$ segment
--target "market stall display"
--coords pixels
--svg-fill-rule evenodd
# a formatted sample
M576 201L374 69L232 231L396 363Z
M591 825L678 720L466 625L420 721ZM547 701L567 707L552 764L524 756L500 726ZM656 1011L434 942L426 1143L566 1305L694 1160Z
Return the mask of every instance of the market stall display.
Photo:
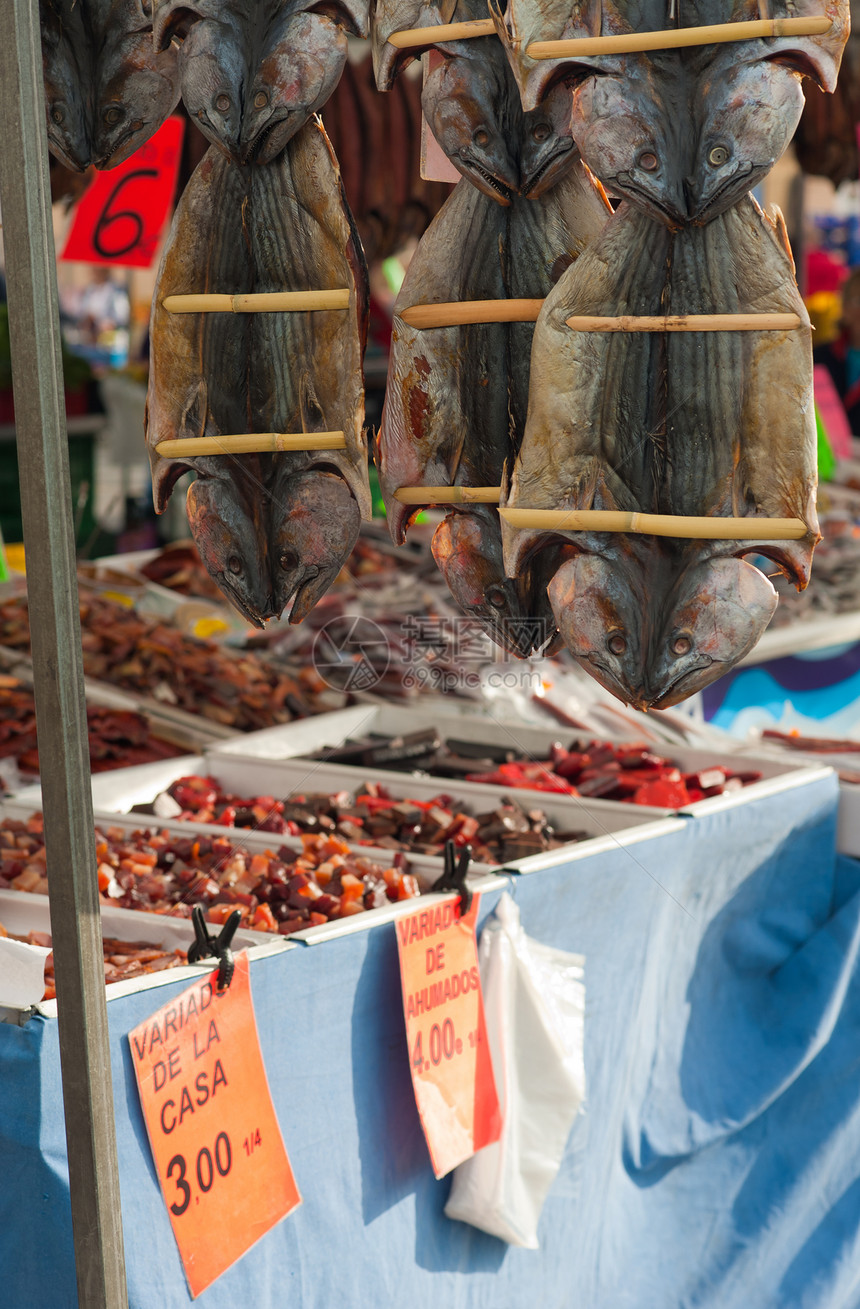
M326 1112L303 1117L294 1163L306 1204L203 1289L203 1306L265 1301L288 1272L300 1297L321 1306L406 1289L415 1303L461 1309L569 1297L571 1283L597 1303L644 1303L655 1286L677 1302L742 1309L754 1278L818 1309L850 1284L844 1205L785 1195L785 1168L822 1175L828 1196L849 1194L857 1171L836 1131L809 1143L809 1096L845 1121L857 928L857 876L834 852L836 778L814 758L834 743L809 741L802 757L734 747L673 715L651 721L607 702L611 696L643 709L675 705L750 652L777 606L764 559L802 589L819 533L807 324L783 224L747 196L788 141L802 103L801 78L832 88L847 31L847 3L680 8L608 2L552 11L538 0L514 0L490 18L473 2L288 5L280 0L166 0L134 28L172 69L212 145L181 199L153 304L148 443L161 504L184 469L198 473L187 502L199 555L155 564L181 597L207 573L260 635L214 621L220 644L182 636L165 590L106 577L80 590L85 671L233 739L95 778L95 892L65 905L58 886L80 882L82 841L65 879L43 838L59 800L43 724L46 820L36 788L0 806L0 937L48 939L6 915L24 901L85 923L91 966L101 916L114 1031L108 1062L102 984L90 966L80 1015L57 952L65 1072L74 1029L117 1117L128 1266L133 1309L184 1300L169 1187L212 1189L212 1139L149 1154L127 1038L157 1007L134 989L159 985L171 1005L185 983L181 943L150 934L150 923L187 931L192 904L219 928L239 909L247 945L267 939L272 958L252 954L254 997L277 1116L284 1122L312 1100ZM407 1081L486 1042L479 1028L456 1031L433 924L485 918L505 886L536 949L577 949L591 1128L575 1121L528 1265L480 1232L443 1219ZM350 555L370 503L361 365L368 280L335 160L315 113L341 75L349 33L369 28L381 88L424 48L426 121L463 177L420 246L401 290L378 459L395 539L423 506L443 507L423 533L438 569L373 545ZM71 1304L75 1272L56 1098L56 1001L0 1020L0 1066L15 1069L0 1128L19 1185L3 1219L13 1303ZM476 681L466 678L464 647L440 634L463 613L506 652L531 659L559 647L560 660L530 685L483 681L489 643L479 640ZM67 1098L79 1275L92 1263L79 1231L98 1231L122 1266L122 1235L95 1222ZM124 708L93 708L101 761L145 748ZM0 658L29 657L31 616L25 595L0 596ZM425 1051L400 1011L394 951L411 931ZM449 700L417 701L424 690L460 691L479 699L485 716L446 719ZM594 680L594 699L566 695L571 659ZM242 1163L240 1136L222 1134L221 1176ZM143 80L134 54L121 65L133 109ZM451 885L455 849L476 862L469 884ZM319 1236L335 1223L344 1258L326 1261ZM10 722L26 736L20 687L8 686ZM96 0L68 12L70 50ZM64 625L41 670L46 705ZM108 920L124 912L141 923L128 940ZM451 672L451 687L423 682L424 665ZM48 54L62 0L47 0ZM356 696L384 701L326 716ZM83 75L78 99L104 111ZM35 596L43 568L26 543ZM841 562L830 595L849 592ZM67 934L66 976L80 942ZM477 969L458 984L481 994ZM718 1213L701 1195L730 1195ZM17 755L38 763L29 735ZM757 1210L778 1218L759 1233Z
M175 708L236 730L248 730L314 712L318 693L338 695L321 686L312 668L297 678L278 671L250 651L232 656L215 644L186 636L167 622L145 619L122 605L82 590L80 594L85 673L89 677L152 698L167 709ZM26 654L31 648L27 596L16 596L0 601L0 647Z
M95 772L147 763L184 754L189 746L176 744L176 734L162 723L162 730L167 736L160 736L157 727L144 715L131 710L92 705L87 710L91 771ZM0 674L0 759L12 759L22 774L39 773L39 758L36 731L35 705L32 688L15 677Z

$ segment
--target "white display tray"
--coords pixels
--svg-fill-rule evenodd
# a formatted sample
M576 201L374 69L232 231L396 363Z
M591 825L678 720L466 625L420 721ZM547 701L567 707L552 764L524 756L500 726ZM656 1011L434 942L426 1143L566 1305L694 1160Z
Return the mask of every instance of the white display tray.
M203 756L188 756L99 775L92 782L95 815L104 821L126 813L133 804L150 802L175 779L193 773L215 776L224 787L244 795L268 794L283 798L295 792L353 790L365 780L382 781L394 797L428 800L443 792L476 813L494 808L509 796L524 805L541 808L558 829L585 831L586 839L510 862L504 866L520 873L531 873L614 848L625 847L675 829L674 821L654 821L655 811L643 807L529 791L518 791L482 784L452 782L420 775L368 770L290 760L275 763L212 751ZM150 815L130 814L133 826L169 826L170 830L225 835L241 843L252 835L251 831L201 823L169 823ZM40 806L41 796L37 787L19 793L5 805L6 811L24 818ZM411 868L422 867L441 873L442 857L407 853ZM263 846L286 844L301 849L301 840L259 831ZM352 848L378 860L390 862L393 851L383 848L356 846ZM474 864L481 871L495 870L496 865Z
M146 941L166 950L187 950L195 938L192 920L104 906L101 910L102 935L128 941ZM10 934L25 936L31 931L51 932L49 898L44 895L0 889L0 921ZM190 981L214 968L214 959L195 964L182 966L106 985L107 1001L183 980ZM239 929L233 939L233 949L247 949L250 961L294 948L290 938ZM57 1016L57 999L41 1001L34 1009L49 1018ZM13 1015L17 1012L6 1005L0 1008L0 1022L4 1014Z
M567 744L585 735L567 727L545 728L481 717L457 716L445 721L437 712L422 712L421 708L379 707L352 708L236 737L208 748L207 757L210 761L228 755L244 759L249 768L253 761L296 761L312 751L341 745L348 739L373 732L398 736L430 728L455 736L520 751L536 759L546 759L554 741ZM829 765L742 752L734 755L691 747L648 745L656 752L676 761L684 772L721 764L762 772L762 779L741 789L688 805L681 812L690 816L715 813L805 785L828 774ZM548 812L557 802L578 804L583 814L606 815L613 811L639 814L635 821L674 814L674 810L581 797L568 800L546 792L510 791L500 793L540 797L534 801ZM337 768L343 786L354 787L359 780L407 781L415 794L415 775L309 761L306 766L319 778L325 769ZM430 784L431 794L441 791L466 798L482 791L501 789L451 779L433 778Z

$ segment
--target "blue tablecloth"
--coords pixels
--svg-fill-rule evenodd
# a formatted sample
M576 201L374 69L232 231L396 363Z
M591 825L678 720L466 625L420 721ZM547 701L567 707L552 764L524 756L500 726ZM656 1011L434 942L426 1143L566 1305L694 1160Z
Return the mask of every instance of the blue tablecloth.
M252 986L270 1084L304 1204L198 1299L204 1307L301 1305L307 1309L408 1304L415 1309L675 1309L825 1309L860 1305L860 981L856 964L860 930L860 864L835 855L836 780L826 780L706 818L691 819L676 833L514 882L525 931L542 941L586 954L588 1107L577 1122L541 1220L539 1252L515 1249L442 1215L449 1184L431 1172L410 1086L393 926L260 961L252 966ZM22 1027L0 1026L0 1261L7 1309L64 1309L76 1302L64 1151L56 1022L39 1018ZM151 1163L125 1040L127 1031L181 988L174 985L109 1004L130 1304L136 1309L173 1309L190 1301Z

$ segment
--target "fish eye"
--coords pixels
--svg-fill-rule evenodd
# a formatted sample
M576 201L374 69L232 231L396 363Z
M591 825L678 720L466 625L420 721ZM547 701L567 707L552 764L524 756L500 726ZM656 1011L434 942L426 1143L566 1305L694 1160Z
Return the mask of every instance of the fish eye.
M65 110L60 106L55 106L51 111L51 119L56 124L62 124L65 118Z
M291 571L297 567L299 563L298 555L293 551L285 550L280 556L279 561L281 569L286 572Z
M690 637L682 634L676 637L672 643L672 649L675 654L681 656L688 654L693 646Z
M254 101L254 106L258 109L264 108L268 103L268 97L266 93L261 91L256 94Z
M506 597L503 587L495 585L490 587L486 592L485 596L488 603L493 607L497 609L502 609L506 603Z
M708 156L709 162L714 166L718 167L723 165L729 160L729 151L725 146L719 145L712 148Z
M120 122L123 117L123 111L120 107L114 106L106 109L103 116L105 121L110 127Z
M545 123L539 123L533 128L532 133L533 138L536 142L541 143L548 139L551 133L551 128L549 124Z
M489 132L482 128L478 128L472 136L473 143L480 147L485 147L488 143L490 139Z
M229 96L223 93L217 96L215 102L215 106L220 112L225 113L231 108L231 102Z
M652 151L645 151L640 156L638 162L640 167L647 171L654 171L658 165L658 159L656 154Z
M625 653L627 648L627 642L624 636L619 632L615 632L609 638L607 643L609 651L613 654L619 656Z
M228 567L231 573L238 575L242 570L242 566L241 561L238 556L234 555L229 557L228 561Z

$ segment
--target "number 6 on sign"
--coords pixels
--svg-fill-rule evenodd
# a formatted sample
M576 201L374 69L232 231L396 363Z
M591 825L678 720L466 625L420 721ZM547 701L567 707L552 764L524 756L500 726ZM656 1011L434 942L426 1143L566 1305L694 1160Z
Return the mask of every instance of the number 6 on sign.
M171 117L131 158L111 171L98 173L79 201L61 258L65 260L133 267L149 267L153 262L175 192L184 128L183 120Z
M217 971L198 982L129 1033L129 1043L151 1150L191 1294L196 1297L301 1201L288 1160L266 1080L253 1011L247 953L239 954L230 988L217 992Z

